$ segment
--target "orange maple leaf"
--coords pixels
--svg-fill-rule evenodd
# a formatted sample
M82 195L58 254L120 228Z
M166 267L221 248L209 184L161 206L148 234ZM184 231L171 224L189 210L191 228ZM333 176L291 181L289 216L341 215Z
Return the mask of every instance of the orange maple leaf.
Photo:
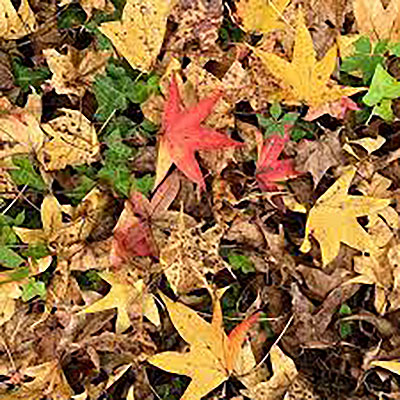
M195 152L199 150L211 150L242 146L243 144L235 141L223 134L209 128L202 126L201 124L211 112L215 105L222 95L222 91L218 89L210 96L201 100L196 104L188 108L183 107L175 76L173 74L169 89L168 97L165 103L162 121L162 133L159 140L158 160L157 171L156 186L161 182L167 173L173 162L179 170L183 172L188 179L198 184L201 190L205 188L204 180L198 163L195 157Z

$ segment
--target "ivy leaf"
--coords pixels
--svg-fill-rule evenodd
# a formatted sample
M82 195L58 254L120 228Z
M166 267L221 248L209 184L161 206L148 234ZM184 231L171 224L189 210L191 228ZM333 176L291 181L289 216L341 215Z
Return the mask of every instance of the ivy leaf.
M20 266L24 261L24 259L11 249L9 247L5 246L0 246L0 265L7 268L16 268Z
M18 58L13 61L13 72L15 80L15 84L20 87L23 92L28 92L32 86L37 90L38 90L43 82L51 76L50 70L46 67L30 68L22 64Z
M21 297L22 301L26 302L37 296L38 296L42 299L45 299L46 295L46 287L44 282L31 279L28 283L23 286L23 289Z
M29 158L25 157L13 157L13 164L19 168L15 169L10 169L9 173L16 185L26 185L40 191L44 191L46 189L46 185L41 177L35 170Z

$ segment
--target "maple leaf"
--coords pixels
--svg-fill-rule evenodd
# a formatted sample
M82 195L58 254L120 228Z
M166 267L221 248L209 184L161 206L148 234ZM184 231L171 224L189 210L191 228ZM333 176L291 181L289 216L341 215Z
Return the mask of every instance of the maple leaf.
M349 105L348 101L343 102L343 98L359 92L363 88L342 87L331 81L330 76L336 67L337 47L333 46L326 54L322 60L317 61L312 39L311 35L305 24L303 12L299 11L292 61L290 62L275 54L266 52L259 49L254 49L255 53L259 56L265 67L271 74L281 82L282 89L280 94L283 102L293 105L298 105L304 103L310 107L309 112L305 119L314 119L328 112L339 118L343 113L343 107L348 108L355 108L354 104ZM338 102L341 106L334 106Z
M122 15L121 21L112 21L101 24L99 28L102 33L110 39L119 54L125 58L133 68L139 69L145 72L149 72L160 50L164 37L166 29L168 15L176 0L149 0L145 2L141 0L127 0Z
M341 242L351 247L364 252L375 253L379 250L372 237L365 231L357 221L357 217L372 215L390 205L390 199L378 199L373 197L348 195L347 193L357 169L351 166L318 200L310 211L307 222L305 232L305 237L300 250L307 253L311 248L311 244L309 238L310 233L320 244L323 265L325 266L329 263L338 255Z
M386 39L394 41L400 39L400 25L399 21L400 13L400 0L391 0L385 9L382 0L353 0L353 6L354 14L359 32L370 36L371 40L384 40Z
M166 306L172 322L182 338L190 345L190 351L185 353L169 351L152 356L147 360L154 365L169 372L190 376L192 380L180 400L199 400L222 383L227 380L232 372L247 331L257 320L259 315L255 314L236 327L228 337L225 333L222 326L222 313L219 299L215 300L212 320L211 324L202 319L197 313L181 303L174 302L164 295L160 294Z
M188 179L198 184L201 190L205 188L204 180L199 165L195 158L195 152L199 150L209 150L242 146L242 144L231 139L225 135L205 127L201 126L201 122L209 115L222 94L220 90L216 90L211 96L203 99L199 103L187 108L183 108L175 76L173 75L170 85L168 98L165 104L162 123L162 133L159 139L159 144L157 166L156 186L162 181L173 162L181 172L183 172Z
M74 166L97 161L100 151L100 146L95 128L85 116L79 110L64 109L60 109L63 114L45 124L42 124L42 128L50 138L46 141L38 153L38 157L41 163L45 166L46 170L52 170L62 169L69 165Z
M15 9L11 0L0 0L0 38L7 40L14 40L19 39L26 35L32 33L35 27L36 23L34 14L30 7L28 0L21 0L18 12Z
M266 191L274 191L278 189L276 182L283 181L297 176L302 173L294 170L293 160L278 160L279 157L284 148L285 143L289 141L288 127L285 125L285 132L284 136L277 134L272 135L268 137L262 147L259 145L259 155L256 167L256 176L258 184L261 190Z
M256 31L265 34L275 29L280 29L285 28L285 24L279 20L290 1L291 0L272 0L268 1L262 0L239 0L236 6L237 14L241 20L244 30L249 31Z
M139 280L135 282L131 282L121 274L118 275L108 272L99 273L100 277L106 281L111 285L111 289L106 296L94 303L84 309L81 313L91 313L98 312L114 308L117 308L116 332L121 333L128 329L131 324L128 312L134 303L140 304L144 316L157 326L159 325L159 317L157 308L153 296L149 294L145 293L145 289L143 280Z

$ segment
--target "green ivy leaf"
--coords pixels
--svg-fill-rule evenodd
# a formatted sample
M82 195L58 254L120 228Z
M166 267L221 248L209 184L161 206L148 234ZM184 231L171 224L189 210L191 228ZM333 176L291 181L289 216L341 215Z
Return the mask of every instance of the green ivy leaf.
M21 60L17 59L14 59L12 64L13 68L14 81L16 85L20 87L23 92L28 92L32 86L38 91L43 82L51 77L51 71L46 67L30 68L22 64Z
M228 254L228 262L234 269L241 270L245 274L256 271L255 270L254 265L250 259L245 255L234 252L232 252Z
M9 173L11 177L16 185L26 185L40 191L46 190L46 185L41 177L35 170L28 157L15 156L17 157L13 157L13 164L18 168L9 170Z
M154 185L155 179L155 177L149 174L146 175L140 178L136 178L133 182L133 186L136 190L140 192L145 196L147 197L152 190Z
M0 265L7 268L16 268L20 266L24 261L24 259L11 249L8 247L2 245L1 247L0 245Z
M384 69L382 65L378 65L375 71L368 93L363 97L363 101L366 105L371 106L377 105L379 103L384 99L394 99L400 96L400 83L394 78Z
M45 283L41 281L37 281L34 279L30 279L28 283L24 285L23 284L23 289L21 297L22 301L26 302L37 296L38 296L42 299L46 299L46 288Z

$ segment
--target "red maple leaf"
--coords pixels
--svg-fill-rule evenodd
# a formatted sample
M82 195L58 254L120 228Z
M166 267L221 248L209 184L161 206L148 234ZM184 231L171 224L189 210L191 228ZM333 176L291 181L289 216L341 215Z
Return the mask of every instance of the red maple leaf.
M278 160L279 157L284 148L285 143L289 141L289 134L288 132L289 126L285 126L285 132L284 137L278 134L269 136L265 141L261 149L259 149L259 157L256 166L256 179L261 190L266 191L274 191L278 189L277 183L297 176L302 173L294 169L293 160L289 159L285 160Z
M198 163L195 157L196 150L210 150L242 146L243 144L235 141L223 134L209 128L202 126L201 124L211 112L217 102L220 98L222 94L222 90L217 90L208 97L201 100L196 104L188 108L183 107L175 76L173 74L169 89L168 97L165 103L162 121L162 134L160 138L159 151L159 165L163 164L161 168L162 172L157 177L157 184L161 181L167 172L173 162L179 170L183 172L188 179L198 184L201 190L205 188L204 180ZM162 154L166 152L169 154Z

